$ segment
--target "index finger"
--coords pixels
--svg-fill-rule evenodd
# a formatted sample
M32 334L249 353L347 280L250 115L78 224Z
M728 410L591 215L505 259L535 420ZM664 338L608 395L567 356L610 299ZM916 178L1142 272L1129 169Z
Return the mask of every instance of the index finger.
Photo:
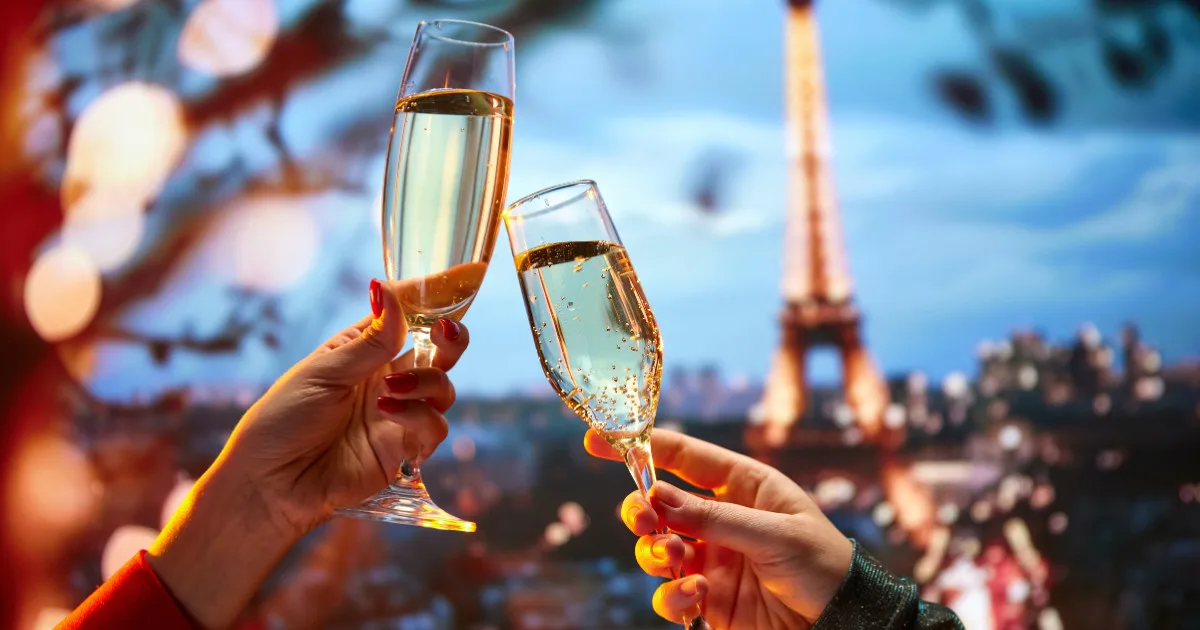
M651 435L651 450L657 467L671 472L691 484L702 489L711 490L727 485L736 467L762 468L766 465L746 456L698 439L665 429L653 429ZM594 456L615 461L624 461L623 457L594 430L589 429L585 437L585 449Z

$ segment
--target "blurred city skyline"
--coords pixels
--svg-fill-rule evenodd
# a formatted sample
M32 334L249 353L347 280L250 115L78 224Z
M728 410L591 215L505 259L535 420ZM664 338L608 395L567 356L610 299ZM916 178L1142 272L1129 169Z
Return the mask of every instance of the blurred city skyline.
M1089 321L1114 340L1121 323L1133 319L1169 363L1200 353L1200 255L1190 243L1200 228L1200 49L1179 44L1161 75L1140 90L1126 90L1108 80L1094 38L1085 35L1036 52L1033 58L1057 87L1058 116L1048 125L1030 124L995 77L986 80L993 115L989 123L973 123L940 101L933 79L942 70L969 70L987 78L987 50L957 4L849 0L819 4L833 124L834 165L856 294L865 314L866 342L887 374L919 369L935 376L972 367L977 340L1007 336L1013 329L1034 328L1061 342ZM587 177L598 181L663 329L667 368L712 365L741 379L761 380L778 337L780 235L786 207L785 132L782 117L782 2L758 2L730 11L719 2L652 5L623 1L596 3L578 19L519 40L517 103L510 201L556 182ZM333 191L307 197L296 221L260 238L263 250L286 252L280 307L287 330L283 353L250 338L232 355L176 351L162 364L140 343L101 341L87 384L100 397L120 399L193 383L268 382L320 341L367 312L366 280L382 274L373 195ZM393 41L288 93L279 116L279 132L296 159L321 155L328 134L365 117L387 117L416 20L435 16L375 1L355 0L346 11L356 29L384 24ZM505 244L498 243L491 273L466 320L474 345L455 372L456 385L465 394L498 394L544 387ZM238 239L237 213L230 213L160 292L123 315L129 326L152 336L216 330L243 298L222 257ZM275 158L255 128L268 113L260 108L231 123L200 131L179 172L218 173L231 162L263 166ZM1005 41L1021 41L1049 28L1070 29L1100 21L1089 3L988 3ZM343 176L377 191L386 129L374 133L378 160L347 160ZM59 38L56 59L63 67L91 64L85 51L98 44L83 33ZM1200 22L1180 6L1163 11L1162 26L1182 42L1195 41ZM316 3L279 2L281 29ZM835 361L817 359L812 368L816 383L833 379ZM363 291L332 295L325 288L348 275ZM177 89L203 93L206 79L185 72ZM190 183L170 179L162 198L179 198ZM70 105L77 113L98 92L83 90ZM295 327L290 318L321 318Z

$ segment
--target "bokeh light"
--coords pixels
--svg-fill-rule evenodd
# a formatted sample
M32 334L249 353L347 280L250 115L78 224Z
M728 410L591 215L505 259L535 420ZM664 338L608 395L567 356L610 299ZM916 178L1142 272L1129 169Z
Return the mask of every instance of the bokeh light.
M76 202L65 216L62 231L63 241L86 251L101 271L111 271L122 266L133 256L143 236L145 220L142 201L123 194L119 191L102 188L89 188Z
M956 399L965 397L969 391L970 385L969 381L966 375L961 372L956 371L948 373L943 380L942 387L943 392L948 398Z
M53 549L65 539L86 526L97 506L96 479L88 459L74 443L58 435L41 433L25 441L16 455L9 484L7 512L15 517L13 530L19 544L40 553Z
M1060 615L1056 609L1051 607L1047 607L1040 612L1038 618L1038 630L1064 630L1064 625Z
M97 359L96 344L88 342L73 342L56 343L55 349L63 367L76 383L84 383L93 373L97 365Z
M566 526L572 535L579 535L586 529L589 523L588 517L580 504L572 501L562 504L558 511L559 520Z
M67 164L62 187L62 205L69 210L91 189L99 188L119 194L123 198L147 202L155 198L183 154L187 141L187 132L181 105L174 93L162 86L140 82L127 82L108 89L87 106L77 120L68 141Z
M551 545L556 546L560 546L566 543L571 538L571 532L569 528L561 522L556 521L547 525L544 534L545 540Z
M24 303L27 316L35 331L45 340L51 342L61 341L75 336L89 324L97 312L101 298L101 284L100 271L87 252L77 247L64 245L54 247L44 252L38 257L26 279L24 290Z
M138 3L141 0L85 0L88 5L107 11L117 11L126 9Z
M1065 531L1068 525L1068 518L1063 512L1056 512L1049 517L1048 522L1048 526L1050 531L1055 534L1060 534Z
M52 630L72 611L60 607L52 606L47 606L40 610L32 623L31 630Z
M460 435L453 440L452 445L452 451L456 459L461 462L469 462L473 460L476 452L476 448L474 440L468 435Z
M831 508L836 507L853 499L856 489L855 483L844 477L830 477L819 482L816 487L814 497L823 508Z
M904 407L896 403L892 403L887 406L883 418L883 423L886 428L893 430L899 429L903 427L906 420Z
M885 501L876 505L872 512L872 519L879 527L886 527L892 524L895 518L895 510L891 504Z
M160 526L164 528L173 515L185 501L193 488L195 481L185 476L181 475L178 481L168 494L163 505L160 518Z
M244 73L259 65L272 47L279 32L280 18L274 0L205 0L193 9L180 35L178 50L178 57L181 63L205 74L222 77Z
M119 527L112 533L104 548L101 558L101 569L102 577L106 580L114 574L141 550L149 548L158 535L157 531L148 527L137 525L124 525Z
M1020 445L1023 438L1021 430L1019 427L1010 424L1001 428L997 434L997 440L999 445L1006 450L1016 450Z
M267 196L250 198L228 209L208 242L211 264L234 284L242 288L268 292L279 292L294 286L308 274L317 259L319 243L319 237L315 221L308 209L300 200L287 197Z

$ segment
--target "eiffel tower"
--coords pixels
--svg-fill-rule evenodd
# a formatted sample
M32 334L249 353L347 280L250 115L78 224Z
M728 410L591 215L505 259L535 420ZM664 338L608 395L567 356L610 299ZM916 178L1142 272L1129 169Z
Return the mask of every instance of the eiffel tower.
M756 412L767 445L780 446L786 441L793 424L805 414L807 403L806 358L810 350L822 346L836 347L842 359L844 391L865 439L879 436L883 412L888 403L888 392L880 374L866 348L860 332L861 314L853 302L852 283L845 253L829 157L829 123L817 24L812 0L789 0L785 38L785 98L790 167L788 221L785 237L782 291L785 304L781 317L782 341L772 360L763 398Z

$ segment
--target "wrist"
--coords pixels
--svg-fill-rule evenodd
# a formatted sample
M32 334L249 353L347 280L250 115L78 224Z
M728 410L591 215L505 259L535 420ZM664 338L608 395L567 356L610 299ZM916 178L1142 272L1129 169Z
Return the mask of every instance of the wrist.
M272 517L270 506L249 478L238 471L236 466L221 458L196 484L186 500L148 551L147 560L187 615L201 628L226 627L235 620L270 571L302 534L280 528Z

